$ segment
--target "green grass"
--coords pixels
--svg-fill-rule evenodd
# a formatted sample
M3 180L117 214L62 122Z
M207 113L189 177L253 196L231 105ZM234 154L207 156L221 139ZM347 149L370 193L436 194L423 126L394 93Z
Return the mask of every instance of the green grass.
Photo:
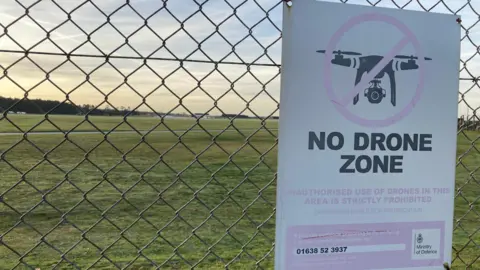
M0 136L0 151L4 153L4 159L0 163L0 194L6 192L0 205L0 234L5 245L0 247L0 269L11 269L19 263L19 256L26 254L21 262L43 269L51 269L58 264L57 269L76 269L67 262L73 263L81 269L113 269L112 261L120 268L137 269L152 269L151 260L163 269L189 269L194 265L199 269L224 269L227 263L230 269L256 269L256 261L264 269L273 269L273 243L275 235L275 219L273 213L275 204L276 138L266 131L255 133L251 128L260 127L260 122L239 120L244 136L236 132L226 132L214 138L203 132L187 133L180 138L170 133L153 133L145 137L145 143L138 134L108 134L109 144L103 140L103 135L69 135L67 141L62 135L37 135L28 137L28 141L19 136ZM467 137L459 134L458 156L468 152L462 159L464 165L457 168L457 187L462 187L462 196L455 199L456 218L463 218L454 233L454 254L454 269L464 269L466 264L472 269L480 269L480 263L475 260L480 253L475 244L480 242L480 235L475 233L480 227L479 204L476 200L480 195L480 187L470 173L480 166L480 154L472 146L472 142L479 134L471 131ZM51 117L66 127L82 120L74 117ZM224 129L229 121L213 120L204 122L211 129ZM29 116L24 124L20 116L14 116L24 126L31 126L39 119ZM121 118L97 118L107 130L110 124ZM155 120L135 120L135 125L154 126ZM180 129L189 124L169 119L171 125ZM0 130L6 132L8 128L1 120ZM21 264L15 269L28 269Z
M233 120L223 119L199 119L198 124L195 118L163 118L135 116L129 116L124 119L123 117L93 116L86 117L82 116L56 115L8 115L0 120L0 132L38 132L61 131L98 131L96 130L108 131L112 130L119 131L134 131L132 130L146 131L181 130L194 129L217 130L226 128L232 125L236 128L241 129L258 129L264 125L268 128L275 129L278 127L278 120L268 120L264 123L255 119L237 119Z

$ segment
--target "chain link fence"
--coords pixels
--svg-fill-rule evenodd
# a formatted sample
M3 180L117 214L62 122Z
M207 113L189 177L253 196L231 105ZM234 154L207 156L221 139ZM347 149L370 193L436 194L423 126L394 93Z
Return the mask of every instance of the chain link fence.
M0 122L0 269L272 269L275 232L275 199L276 151L279 104L282 0L191 0L187 1L119 0L2 0L0 4L0 107L3 113ZM480 189L477 172L480 166L476 112L480 98L478 76L480 31L479 18L480 4L468 0L376 1L344 1L344 3L458 14L462 16L462 46L458 133L459 137L454 242L453 269L480 269L479 203Z

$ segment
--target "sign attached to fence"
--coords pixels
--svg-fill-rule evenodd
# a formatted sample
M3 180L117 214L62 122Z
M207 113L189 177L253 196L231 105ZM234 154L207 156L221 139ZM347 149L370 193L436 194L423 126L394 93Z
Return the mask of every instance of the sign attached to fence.
M308 0L301 0L285 6L283 22L281 113L280 117L275 269L421 269L443 269L443 265L451 261L457 121L457 97L459 82L460 44L460 26L452 15Z

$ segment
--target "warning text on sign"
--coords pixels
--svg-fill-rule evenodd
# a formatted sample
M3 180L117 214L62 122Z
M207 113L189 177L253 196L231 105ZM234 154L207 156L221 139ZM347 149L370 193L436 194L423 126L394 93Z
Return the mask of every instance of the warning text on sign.
M312 188L310 189L295 189L289 190L288 195L306 197L304 203L305 204L348 204L352 205L375 204L406 204L411 203L415 204L424 203L431 203L434 196L451 194L449 188L372 188L350 189L318 189Z

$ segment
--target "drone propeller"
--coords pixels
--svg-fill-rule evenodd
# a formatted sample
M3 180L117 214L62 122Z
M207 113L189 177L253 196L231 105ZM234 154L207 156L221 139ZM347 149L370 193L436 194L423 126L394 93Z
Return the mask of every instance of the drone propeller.
M334 54L352 55L362 55L361 53L348 51L343 51L337 50L339 51L333 51ZM317 52L321 53L325 53L325 50L317 50Z
M418 59L418 57L412 55L410 56L402 55L399 55L395 56L395 58L402 59L409 59L413 60L414 59ZM431 58L427 57L423 58L426 60L432 60Z

